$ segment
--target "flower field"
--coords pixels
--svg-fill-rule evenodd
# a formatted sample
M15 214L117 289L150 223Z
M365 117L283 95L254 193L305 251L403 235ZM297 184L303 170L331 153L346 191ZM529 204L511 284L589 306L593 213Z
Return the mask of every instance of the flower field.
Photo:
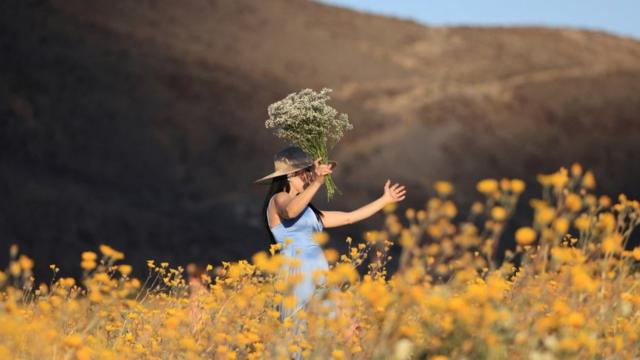
M294 306L292 287L301 278L282 276L283 265L296 266L296 260L278 255L277 245L246 260L207 267L188 276L188 269L147 261L149 276L143 280L130 277L131 266L126 264L124 254L106 245L79 255L84 274L80 280L59 275L64 272L52 264L52 281L39 283L32 276L33 261L14 244L10 249L11 261L0 275L0 359L286 359L299 352L306 359L640 359L640 248L630 249L628 242L632 231L640 222L640 203L621 194L615 199L594 193L596 177L577 163L551 174L539 174L536 180L543 188L540 198L529 201L535 215L529 224L509 234L504 233L527 183L519 179L483 179L477 183L479 199L461 217L452 197L454 186L444 180L434 183L435 195L420 209L408 208L401 215L394 206L386 206L384 227L367 232L357 241L347 237L348 252L342 254L330 247L323 250L332 267L326 274L314 273L316 279L325 278L323 290L293 319L279 320L279 306ZM499 264L495 259L499 238L515 239L516 244ZM398 271L388 274L389 250L394 243L402 247ZM325 247L328 233L315 233L315 240Z

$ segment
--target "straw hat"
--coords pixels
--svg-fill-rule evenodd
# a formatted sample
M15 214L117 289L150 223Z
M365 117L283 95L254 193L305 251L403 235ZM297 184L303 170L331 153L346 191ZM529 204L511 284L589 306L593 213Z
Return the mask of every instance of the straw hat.
M296 146L289 146L279 152L274 157L274 167L275 171L253 182L256 184L267 184L271 182L267 180L280 176L289 174L313 165L314 160L300 148ZM332 168L336 167L337 163L336 161L328 161Z

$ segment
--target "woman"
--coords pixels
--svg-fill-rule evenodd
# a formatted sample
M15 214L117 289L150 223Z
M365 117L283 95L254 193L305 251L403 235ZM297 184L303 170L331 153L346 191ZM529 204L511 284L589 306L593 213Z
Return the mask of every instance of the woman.
M312 275L315 270L328 270L328 264L321 247L313 239L312 234L327 228L336 227L355 223L371 216L383 208L386 204L403 200L406 194L405 188L396 183L392 187L389 180L385 182L383 195L372 202L350 212L319 210L311 204L311 200L324 182L326 174L331 174L337 163L331 160L328 164L320 164L318 159L314 161L301 148L294 146L289 146L274 156L275 172L255 181L255 183L270 183L271 185L266 197L263 209L265 216L265 225L273 243L281 244L283 255L300 259L300 266L288 269L289 274L303 273L303 279L295 285L294 291L296 306L291 309L281 309L281 320L294 314L306 304L315 291ZM285 246L287 238L292 241Z

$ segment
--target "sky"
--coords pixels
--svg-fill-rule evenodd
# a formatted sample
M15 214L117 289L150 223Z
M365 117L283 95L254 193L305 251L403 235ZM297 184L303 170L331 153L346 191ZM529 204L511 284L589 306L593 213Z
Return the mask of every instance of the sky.
M553 26L602 30L613 34L640 39L640 0L316 0L324 3L382 15L411 19L429 25L530 25Z

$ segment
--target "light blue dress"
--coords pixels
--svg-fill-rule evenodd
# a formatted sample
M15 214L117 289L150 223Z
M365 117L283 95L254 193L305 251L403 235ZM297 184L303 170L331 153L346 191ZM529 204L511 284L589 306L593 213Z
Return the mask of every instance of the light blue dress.
M317 291L316 283L322 286L326 284L326 277L320 276L314 283L313 274L315 270L328 270L329 267L322 248L313 240L312 233L322 231L323 227L319 221L311 208L308 205L297 217L290 219L285 219L279 224L272 228L271 231L275 239L281 246L281 255L299 259L301 263L299 267L291 267L286 269L287 275L302 273L303 277L302 281L298 282L295 287L293 293L296 298L296 307L293 309L285 309L280 305L280 319L283 320L287 317L293 315L304 306ZM285 247L286 238L293 240Z

